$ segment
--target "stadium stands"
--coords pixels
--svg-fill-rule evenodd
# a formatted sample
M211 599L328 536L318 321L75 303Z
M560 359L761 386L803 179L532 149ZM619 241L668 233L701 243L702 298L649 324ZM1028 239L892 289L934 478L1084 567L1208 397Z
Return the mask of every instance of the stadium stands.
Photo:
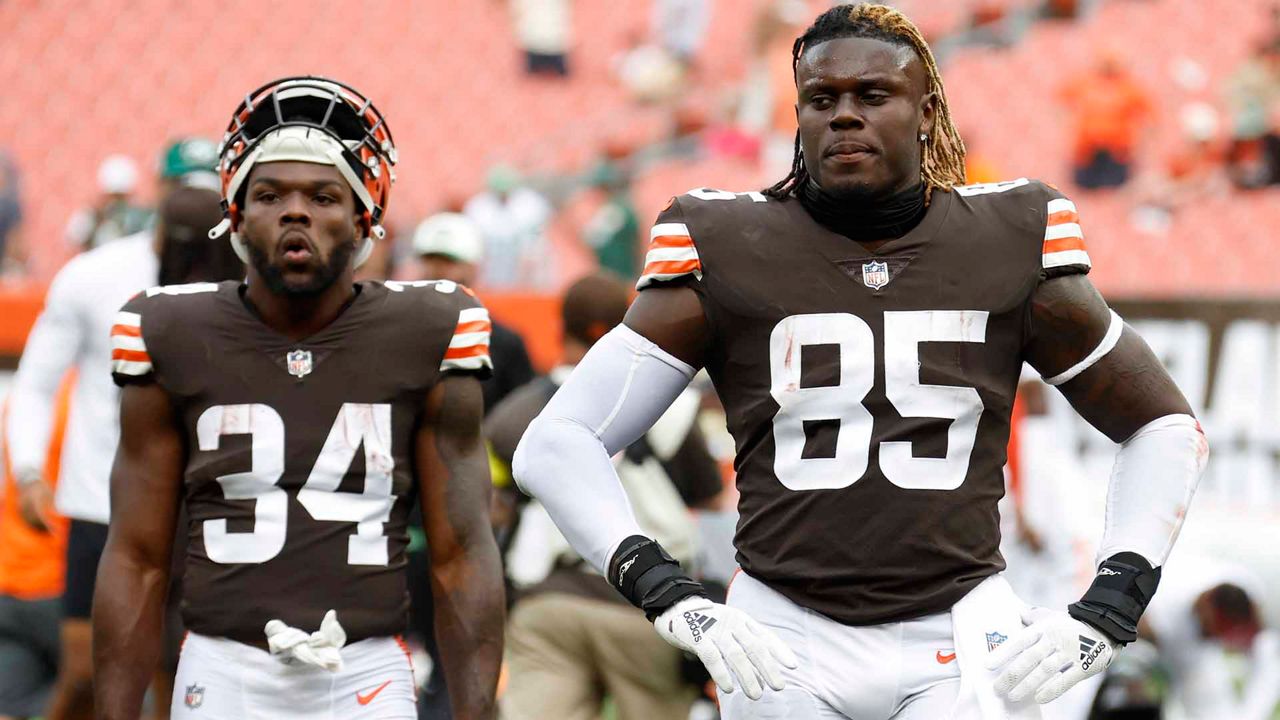
M292 0L263 4L242 0L174 5L156 0L139 0L126 6L105 0L0 3L0 27L9 28L0 49L0 138L11 144L22 170L30 237L39 238L33 271L46 279L67 256L60 232L68 214L94 194L93 167L109 152L123 152L149 165L165 138L181 134L216 134L243 87L288 73L312 72L349 80L369 94L392 120L403 159L390 220L411 223L449 198L465 197L478 188L489 164L502 160L541 174L579 170L610 138L625 135L635 145L659 138L667 126L663 111L634 105L610 73L617 52L646 29L646 13L617 13L612 3L576 2L570 77L564 81L524 77L504 2L457 3L446 0L360 5ZM1154 90L1159 119L1138 165L1156 163L1179 137L1178 108L1189 100L1219 101L1221 81L1248 53L1269 1L1109 0L1083 22L1038 22L1012 49L966 48L953 54L944 70L962 132L1005 176L1037 176L1070 188L1065 114L1044 113L1061 83L1103 51L1118 53ZM1133 295L1265 293L1280 247L1258 236L1280 221L1280 199L1271 191L1198 202L1178 212L1167 233L1143 236L1127 223L1132 202L1126 194L1077 194L1095 262L1097 283ZM705 47L695 101L707 107L744 77L752 4L719 2ZM637 181L641 212L649 215L672 193L702 184L753 190L765 181L756 165L738 161L660 163ZM959 26L977 0L962 3L902 2L933 35ZM1199 89L1181 87L1172 77L1188 61L1200 65L1208 81ZM1020 1L1003 3L1016 10L1032 4Z

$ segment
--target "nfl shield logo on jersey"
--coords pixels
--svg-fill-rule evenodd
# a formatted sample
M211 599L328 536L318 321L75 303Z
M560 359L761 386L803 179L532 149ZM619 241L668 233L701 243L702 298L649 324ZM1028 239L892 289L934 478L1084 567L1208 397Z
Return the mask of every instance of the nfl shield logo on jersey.
M1007 636L997 632L988 632L986 636L989 652L993 651L1007 640Z
M874 290L878 290L889 284L889 269L887 263L879 261L862 264L862 272L864 285Z
M205 691L205 689L197 684L193 684L186 687L184 698L184 703L187 708L192 709L198 708L202 705Z
M310 351L306 350L293 350L286 355L288 373L297 377L301 378L309 374L312 370L312 356Z

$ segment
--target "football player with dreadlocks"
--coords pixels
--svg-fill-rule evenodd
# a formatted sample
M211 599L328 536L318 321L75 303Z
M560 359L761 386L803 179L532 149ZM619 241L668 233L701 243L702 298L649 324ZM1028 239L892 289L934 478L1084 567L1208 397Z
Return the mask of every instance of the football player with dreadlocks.
M963 151L932 54L913 23L891 7L859 3L824 12L793 45L799 131L792 173L762 193L698 189L673 199L655 224L639 294L623 323L598 342L525 435L513 463L519 484L542 502L576 550L651 618L664 639L699 656L720 688L724 718L1023 718L1109 663L1116 649L1133 638L1207 458L1207 445L1186 401L1144 342L1109 308L1085 277L1090 265L1074 204L1052 187L1028 179L966 187ZM1084 418L1121 445L1110 486L1097 580L1070 608L1024 608L1002 577L997 510L1015 389L1024 360L1059 388ZM713 379L736 441L740 517L735 540L741 569L724 604L715 603L633 520L608 459L656 419L701 366Z
M369 100L343 83L309 77L278 80L248 94L231 121L219 155L225 219L211 234L231 230L230 242L247 264L248 280L158 287L136 296L118 313L112 331L114 380L122 386L120 443L111 477L113 506L130 510L113 515L93 610L95 686L100 718L137 718L149 672L157 660L170 554L179 501L189 517L182 619L189 632L182 648L171 707L174 718L416 718L412 666L399 634L406 626L408 605L404 567L410 504L420 501L431 554L437 637L456 718L491 718L502 646L503 590L497 550L488 522L489 467L480 433L482 398L479 380L490 372L488 313L467 289L450 282L353 282L353 273L380 236L397 154L387 125Z

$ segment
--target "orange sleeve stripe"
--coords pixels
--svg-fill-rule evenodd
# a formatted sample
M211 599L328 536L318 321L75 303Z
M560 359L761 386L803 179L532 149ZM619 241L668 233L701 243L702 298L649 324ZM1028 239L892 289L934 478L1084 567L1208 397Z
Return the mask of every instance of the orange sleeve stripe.
M466 322L458 324L455 334L460 334L478 332L491 332L491 322L484 320L478 320L476 321Z
M642 275L676 275L688 273L700 270L701 267L699 259L689 259L691 260L671 261L654 261L647 264L643 271Z
M148 353L144 351L129 350L121 349L114 349L110 358L114 361L143 362L150 364L151 360Z
M671 248L694 248L695 246L690 236L686 235L682 236L674 235L661 235L651 239L648 249Z
M1048 226L1070 223L1079 223L1078 213L1073 211L1059 211L1048 216L1047 223Z
M111 327L111 335L117 335L133 337L141 337L142 333L139 326L135 326L116 324Z
M1067 237L1067 238L1045 241L1043 248L1043 254L1049 254L1059 252L1074 250L1086 250L1085 244L1082 238L1076 237Z
M465 347L453 348L447 349L444 355L444 360L454 360L474 357L487 356L489 353L489 347L486 343L482 345L473 345Z
M1074 250L1086 250L1085 244L1082 238L1074 237L1068 237L1055 240L1044 241L1043 254L1048 254L1065 251Z

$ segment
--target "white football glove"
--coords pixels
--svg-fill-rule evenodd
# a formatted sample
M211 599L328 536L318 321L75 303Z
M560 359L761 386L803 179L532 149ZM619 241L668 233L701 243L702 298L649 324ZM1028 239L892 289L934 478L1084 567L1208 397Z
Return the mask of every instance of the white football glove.
M722 692L731 693L735 690L734 676L738 677L738 684L751 700L759 699L763 693L761 678L774 690L784 690L785 682L778 664L794 670L798 665L796 657L772 631L760 625L743 612L703 597L691 597L677 603L654 620L655 627L662 638L671 645L697 656Z
M318 631L311 633L292 627L277 619L270 620L264 628L271 654L285 663L299 662L322 668L331 672L339 672L343 666L340 650L346 643L346 632L338 622L335 610L329 610L325 615Z
M1030 607L1022 611L1022 622L1027 626L1015 633L987 657L987 670L995 670L1008 664L994 682L996 693L1007 694L1010 701L1017 702L1034 693L1035 701L1041 704L1050 702L1084 679L1102 672L1109 666L1117 649L1112 640L1099 630L1070 616L1065 610Z

